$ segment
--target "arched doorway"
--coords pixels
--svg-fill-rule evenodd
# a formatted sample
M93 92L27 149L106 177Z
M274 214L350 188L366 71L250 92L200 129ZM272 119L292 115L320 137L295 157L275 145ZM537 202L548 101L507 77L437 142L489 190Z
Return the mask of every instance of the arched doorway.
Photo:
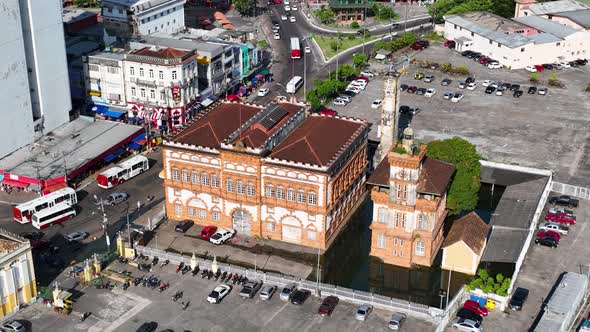
M248 212L241 209L237 209L239 210L234 211L232 215L232 219L233 227L239 234L247 236L251 236L251 216Z
M283 241L298 243L302 242L301 241L301 224L296 218L292 217L287 217L282 220L282 237Z

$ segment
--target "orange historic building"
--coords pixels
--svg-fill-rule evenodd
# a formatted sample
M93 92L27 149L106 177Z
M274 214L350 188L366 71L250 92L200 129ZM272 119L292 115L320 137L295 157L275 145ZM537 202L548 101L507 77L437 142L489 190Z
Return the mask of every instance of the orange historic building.
M384 263L406 267L416 264L430 267L443 241L443 226L446 215L446 191L455 169L453 165L426 157L426 145L414 145L412 128L407 128L404 132L403 142L392 149L380 164L367 182L371 187L371 197L374 204L373 211L373 220L370 227L372 231L371 255L382 259Z
M175 220L190 219L201 225L214 225L219 227L236 229L239 235L264 237L324 249L328 247L341 229L351 211L364 195L367 163L367 144L369 124L357 119L309 114L309 107L303 104L280 102L263 106L241 103L221 102L211 106L174 137L163 143L164 184L168 217Z

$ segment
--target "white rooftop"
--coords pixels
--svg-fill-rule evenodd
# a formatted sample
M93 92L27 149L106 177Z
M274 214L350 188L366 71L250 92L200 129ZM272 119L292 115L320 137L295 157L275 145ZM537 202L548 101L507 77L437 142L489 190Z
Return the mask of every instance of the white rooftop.
M533 13L537 15L551 14L554 13L573 11L586 9L590 9L590 6L584 4L580 2L573 0L560 0L556 1L551 1L538 3L531 5L528 9Z
M19 149L0 159L0 169L15 175L27 176L32 178L49 179L64 175L64 161L69 172L93 160L108 149L119 143L123 140L142 130L142 127L130 125L118 122L102 120L95 120L90 117L81 116L77 119L61 126L44 136L35 142Z

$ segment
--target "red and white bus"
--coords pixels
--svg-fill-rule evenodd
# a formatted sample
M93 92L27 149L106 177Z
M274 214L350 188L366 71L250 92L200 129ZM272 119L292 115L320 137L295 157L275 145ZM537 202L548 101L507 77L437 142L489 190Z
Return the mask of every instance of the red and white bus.
M291 38L291 55L292 59L300 59L301 57L301 51L299 38L293 37L295 38Z
M74 189L67 187L50 193L46 195L21 204L13 208L13 216L16 221L22 224L29 223L33 215L34 214L45 209L50 208L59 203L66 202L70 205L75 205L77 202L77 195Z
M76 216L76 211L74 207L65 202L61 202L50 208L45 209L39 212L34 214L32 218L32 226L38 229L42 229L48 227L52 225L72 218Z
M149 169L149 161L145 156L137 155L100 174L97 177L97 185L103 188L112 188L135 176L140 174Z

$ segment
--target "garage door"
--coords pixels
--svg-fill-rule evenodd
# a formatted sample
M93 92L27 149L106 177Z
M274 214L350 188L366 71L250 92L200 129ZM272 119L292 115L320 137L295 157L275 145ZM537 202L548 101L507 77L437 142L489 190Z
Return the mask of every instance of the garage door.
M249 213L243 210L236 210L232 216L233 227L240 235L251 236L251 217Z

